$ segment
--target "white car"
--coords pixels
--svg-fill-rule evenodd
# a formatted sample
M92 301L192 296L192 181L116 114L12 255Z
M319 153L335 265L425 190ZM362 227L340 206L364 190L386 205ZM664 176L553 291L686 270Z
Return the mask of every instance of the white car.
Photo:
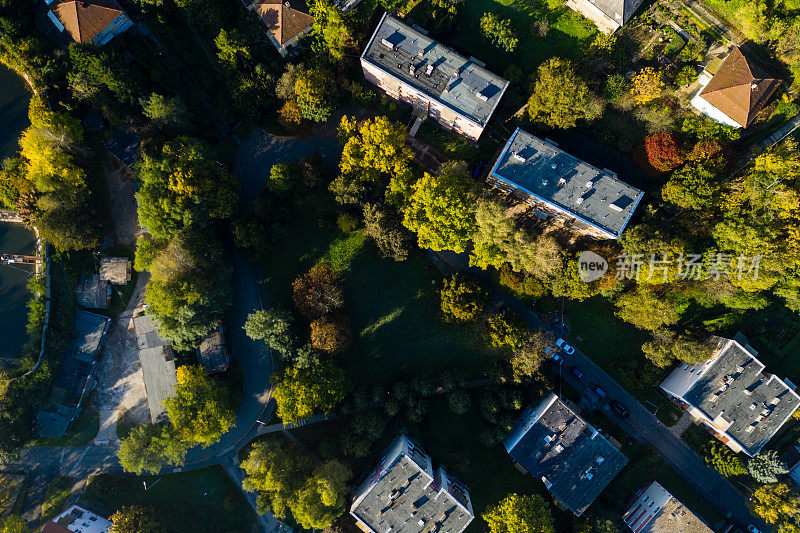
M556 342L556 346L561 349L564 353L569 354L573 354L575 350L575 348L568 344L567 344L565 340L561 338L559 338Z

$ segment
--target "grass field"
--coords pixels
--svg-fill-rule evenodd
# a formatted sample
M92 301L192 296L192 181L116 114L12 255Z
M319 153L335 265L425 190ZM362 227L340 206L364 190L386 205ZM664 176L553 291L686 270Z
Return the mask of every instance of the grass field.
M274 253L264 267L270 300L288 309L292 307L290 294L292 281L319 261L329 262L340 274L344 280L345 310L352 320L355 337L353 344L341 357L351 377L356 384L387 382L423 374L434 376L447 369L458 367L473 375L480 375L488 355L484 348L479 325L450 325L441 321L437 291L443 276L423 258L413 254L405 263L380 258L373 244L358 233L343 234L329 221L299 216L292 233Z
M454 30L436 37L462 51L477 57L496 73L500 74L511 65L516 65L527 74L532 73L542 61L554 56L566 58L576 58L598 34L593 24L573 11L563 6L550 10L544 1L499 0L467 0L460 6ZM492 45L481 36L479 22L482 15L487 12L494 13L503 18L510 18L519 41L515 52L508 53ZM532 28L533 23L546 18L550 31L544 36L537 35ZM409 14L413 18L418 18L425 25L425 13L420 13L426 2L422 2Z
M204 469L162 476L156 484L157 476L140 476L117 474L91 477L83 496L110 516L122 506L136 505L148 508L153 516L162 522L168 532L248 532L256 522L255 516L236 485L220 467L215 466ZM149 484L150 490L145 491L142 484L143 480Z
M69 494L73 484L72 478L60 476L52 480L48 485L42 505L41 514L41 521L44 522L54 517L60 513Z

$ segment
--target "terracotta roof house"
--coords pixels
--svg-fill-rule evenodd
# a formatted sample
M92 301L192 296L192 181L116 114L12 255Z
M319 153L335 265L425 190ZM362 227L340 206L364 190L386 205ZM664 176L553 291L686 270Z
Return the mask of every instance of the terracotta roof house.
M729 126L746 128L750 125L757 114L764 107L781 83L780 80L772 78L743 53L739 47L733 47L722 63L712 60L701 75L699 80L703 87L691 101L692 106L716 121Z
M285 57L296 43L300 37L308 33L314 20L312 16L306 13L307 9L303 6L286 1L276 0L254 0L248 9L256 13L268 30L268 36L281 55Z
M115 0L56 0L47 15L60 32L67 31L75 42L82 43L91 43L101 46L133 26L133 23Z
M593 22L601 32L608 34L612 34L623 25L629 22L638 8L643 2L643 0L567 0L566 6L581 14Z

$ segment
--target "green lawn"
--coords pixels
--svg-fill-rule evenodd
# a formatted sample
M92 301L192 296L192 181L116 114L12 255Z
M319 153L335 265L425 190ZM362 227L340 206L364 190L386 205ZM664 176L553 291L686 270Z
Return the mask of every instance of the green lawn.
M484 347L479 324L453 325L442 323L437 292L443 276L423 258L416 255L401 263L379 257L373 244L358 233L341 234L329 220L316 220L310 216L299 216L293 227L293 233L271 255L264 267L270 301L291 309L290 285L296 277L321 260L331 263L344 279L345 310L352 320L355 337L353 344L341 357L351 377L356 384L387 382L423 374L434 376L447 369L458 367L475 376L482 374L488 354Z
M120 474L95 476L90 479L84 493L84 497L110 515L122 506L135 505L143 506L151 510L153 516L162 522L168 532L249 532L257 519L238 488L221 467L215 466L204 469L162 476L156 484L157 476L139 476ZM146 492L143 487L143 480L152 488Z
M520 0L467 0L460 6L454 30L442 35L436 35L440 40L480 59L496 73L500 74L511 65L516 65L528 75L543 61L551 57L576 58L592 41L598 32L592 23L566 7L561 7L551 10L543 0L524 1ZM495 13L503 18L509 18L520 41L514 53L508 53L492 45L481 36L479 22L482 15L487 12ZM428 16L425 10L426 2L421 2L411 11L410 16L425 26ZM546 36L540 36L532 30L533 23L546 18L550 27Z
M598 296L581 302L577 301L564 300L564 310L569 328L569 341L575 345L639 400L648 410L654 411L657 405L657 417L667 425L672 425L677 419L680 413L658 390L658 386L671 369L660 369L651 364L641 352L641 346L648 338L648 334L616 318L610 305L605 298ZM549 302L549 308L560 312L560 302Z
M72 478L60 476L52 480L48 485L42 505L41 514L41 521L46 522L60 513L69 494L73 485Z

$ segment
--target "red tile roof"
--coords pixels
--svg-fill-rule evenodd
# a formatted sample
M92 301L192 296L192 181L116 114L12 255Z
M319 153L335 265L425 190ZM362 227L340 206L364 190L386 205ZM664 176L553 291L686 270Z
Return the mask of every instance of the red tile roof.
M124 12L115 0L62 0L52 10L75 41L81 43L88 43L101 32L115 19Z
M294 8L287 2L279 0L257 0L252 4L252 8L258 15L279 43L283 45L301 32L314 22L314 18L310 15Z

